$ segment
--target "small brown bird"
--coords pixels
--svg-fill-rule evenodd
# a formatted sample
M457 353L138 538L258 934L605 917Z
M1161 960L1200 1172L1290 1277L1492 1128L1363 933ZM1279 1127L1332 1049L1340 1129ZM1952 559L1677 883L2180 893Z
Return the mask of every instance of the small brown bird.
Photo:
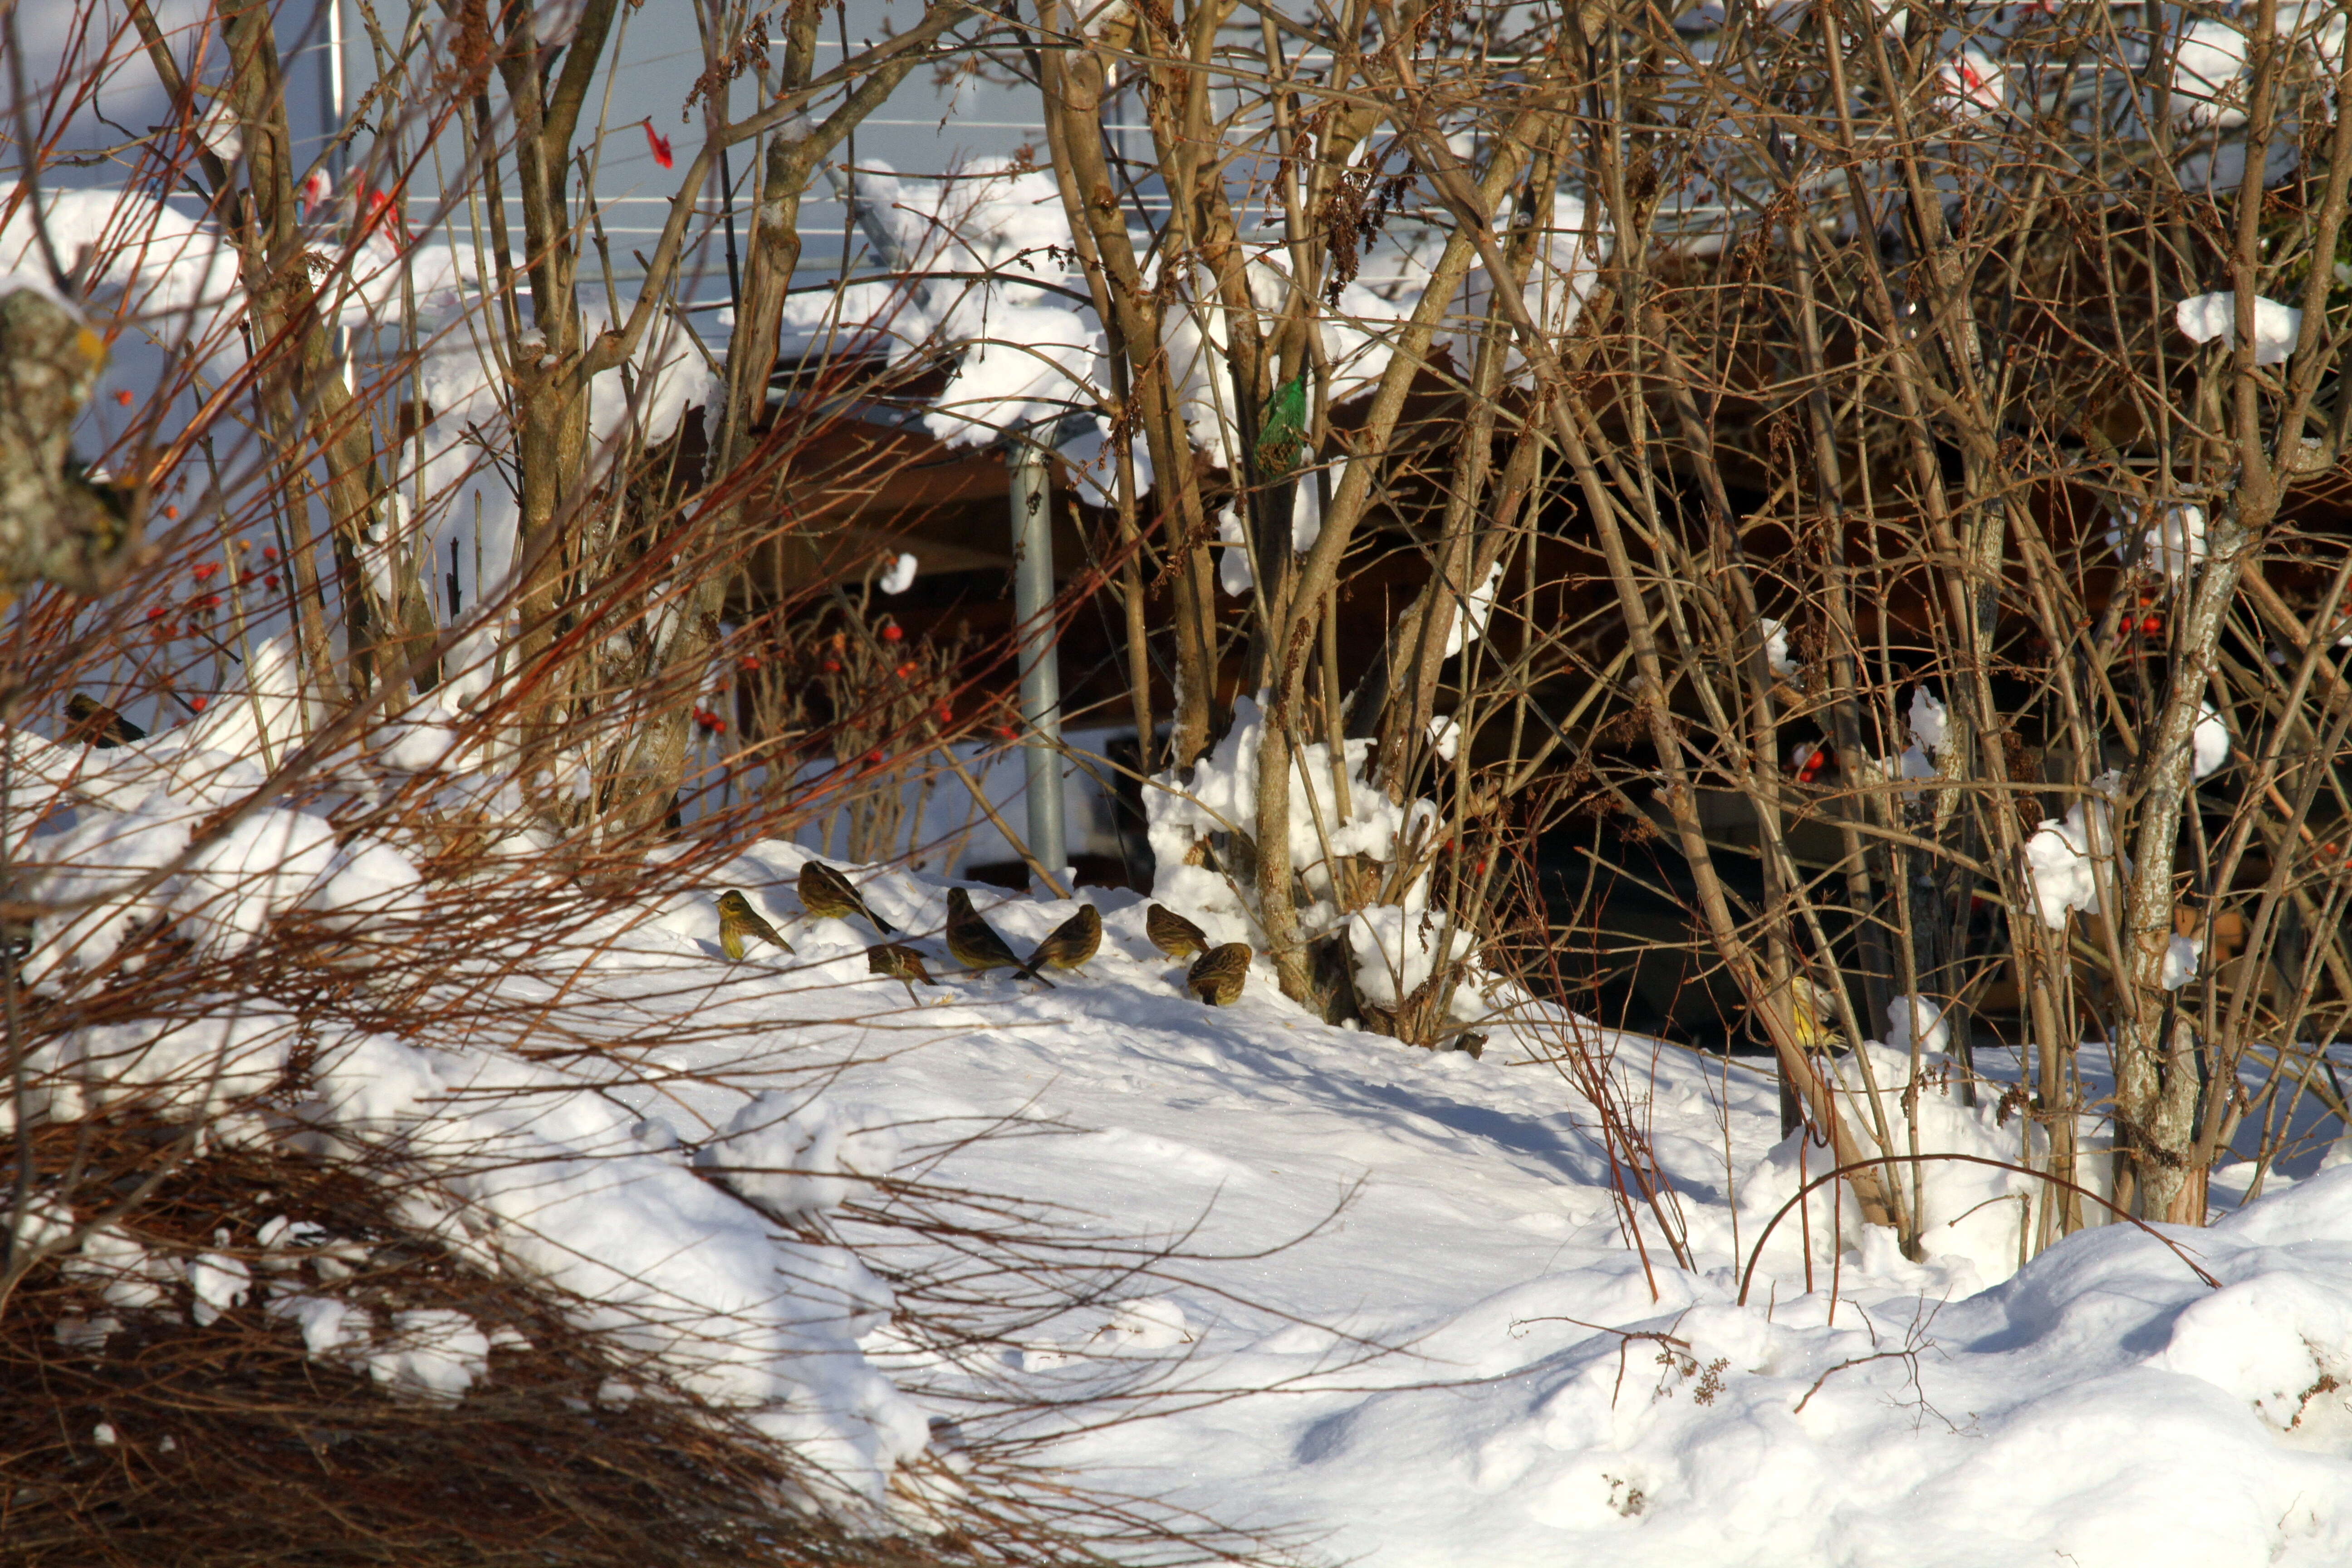
M803 863L798 875L797 890L804 909L814 917L846 919L853 914L864 918L878 933L886 937L896 934L896 928L875 915L856 889L841 874L821 861L812 860Z
M928 972L920 954L912 948L901 944L885 943L870 947L866 953L870 973L898 978L905 984L911 1003L920 1005L914 990L915 982L932 986L940 984Z
M65 740L103 749L111 749L146 738L146 732L122 717L119 712L79 691L69 696L65 709L71 724Z
M1254 952L1246 942L1232 942L1210 949L1191 966L1185 983L1188 989L1208 1005L1229 1006L1242 994Z
M1204 931L1192 922L1157 903L1152 903L1147 910L1146 933L1156 947L1169 957L1181 960L1207 952L1211 945Z
M1078 969L1093 958L1098 950L1102 935L1102 923L1098 910L1091 904L1082 904L1078 911L1043 940L1027 961L1032 971L1042 965L1066 971Z
M719 896L718 902L720 918L720 945L730 960L740 961L746 956L746 938L756 936L790 954L795 951L752 906L741 891L729 890Z
M979 915L963 889L952 888L947 895L948 919L944 934L950 952L967 968L981 973L1006 966L1050 989L1055 987L1031 966L1023 964L1001 936Z

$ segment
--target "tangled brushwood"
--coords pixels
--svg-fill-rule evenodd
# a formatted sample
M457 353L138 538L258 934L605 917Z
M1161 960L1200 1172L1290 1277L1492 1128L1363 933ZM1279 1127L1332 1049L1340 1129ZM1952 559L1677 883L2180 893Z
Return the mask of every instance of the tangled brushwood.
M193 1152L185 1131L133 1114L97 1123L44 1126L30 1142L42 1184L77 1180L112 1218L70 1254L48 1257L18 1279L0 1321L0 1529L19 1563L281 1563L726 1564L940 1563L963 1557L952 1536L910 1542L851 1539L804 1507L811 1483L790 1451L698 1397L666 1370L581 1327L580 1304L530 1282L487 1272L404 1217L398 1193L346 1165L258 1147Z

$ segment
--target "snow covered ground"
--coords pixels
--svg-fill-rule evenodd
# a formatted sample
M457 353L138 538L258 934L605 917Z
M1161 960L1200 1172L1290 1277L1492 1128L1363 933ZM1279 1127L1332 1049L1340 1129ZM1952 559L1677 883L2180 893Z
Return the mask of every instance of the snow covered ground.
M887 1508L892 1466L934 1439L935 1394L1149 1393L1155 1416L1077 1431L1048 1452L1092 1485L1160 1499L1288 1543L1311 1561L1420 1564L2323 1564L2352 1561L2352 1174L2326 1168L2175 1244L2122 1225L2087 1230L2016 1270L2024 1181L1980 1165L1932 1168L1926 1264L1821 1198L1771 1233L1743 1306L1741 1270L1799 1177L1766 1076L1635 1038L1596 1039L1670 1179L1694 1268L1676 1268L1654 1219L1630 1246L1591 1109L1550 1060L1570 1022L1491 1026L1485 1058L1432 1053L1313 1020L1281 998L1263 961L1236 1007L1204 1009L1142 935L1142 898L1089 889L1107 927L1098 958L1053 988L961 975L940 952L944 883L900 871L856 872L878 913L906 929L948 983L920 995L867 973L865 929L805 916L792 886L806 848L770 842L725 867L709 889L619 908L575 935L580 963L556 989L611 1045L542 1061L361 1034L320 1041L298 1123L315 1145L394 1148L446 1172L415 1215L487 1267L534 1270L602 1305L600 1320L653 1350L698 1344L700 1390L809 1445L850 1496ZM258 939L277 910L335 920L434 905L391 844L330 846L300 809L270 807L235 839L246 879L221 886L227 848L142 891L108 880L175 854L207 793L146 794L194 731L47 774L64 757L19 734L19 770L80 803L16 852L99 904L43 941L97 943L125 912L161 910L225 952ZM845 1249L777 1229L696 1174L719 1174L777 1215L834 1213L846 1242L877 1239L845 1204L892 1163L927 1183L1014 1197L1076 1239L1141 1249L1117 1301L1066 1310L967 1361L929 1360L891 1327L891 1291ZM262 1307L397 1391L446 1400L499 1373L498 1346L467 1323L367 1322L333 1306L286 1250L347 1246L331 1236L262 1236L256 1256L199 1258L175 1284L120 1235L98 1232L69 1266L108 1279L110 1306ZM172 1115L214 1117L222 1141L287 1135L235 1103L284 1068L301 1020L247 1018L85 1030L48 1047L30 1110L70 1120L149 1085ZM2020 1125L1927 1086L1927 1147L2016 1159ZM712 895L739 886L799 951L722 958ZM1068 917L1071 906L976 888L980 906L1019 951ZM70 959L38 944L26 972L37 980ZM54 1237L70 1218L35 1203L33 1230ZM104 1342L102 1320L59 1324L59 1335Z
M1988 1289L1982 1253L1909 1265L1875 1236L1842 1259L1832 1310L1826 1203L1816 1215L1816 1289L1807 1293L1794 1217L1774 1236L1744 1308L1736 1265L1789 1191L1771 1085L1759 1074L1629 1039L1614 1042L1618 1072L1643 1098L1687 1222L1697 1271L1677 1270L1649 1232L1645 1261L1625 1244L1589 1110L1557 1071L1497 1037L1481 1061L1319 1025L1281 999L1263 964L1238 1007L1204 1010L1142 937L1140 898L1092 892L1108 927L1102 955L1055 990L960 977L911 1011L896 983L864 976L864 931L801 918L789 881L803 852L770 845L732 868L802 952L758 977L722 968L708 903L684 899L636 936L614 994L708 976L699 1021L741 1018L744 1043L683 1047L659 1109L689 1143L727 1123L759 1083L761 1040L784 1063L822 1047L859 1058L824 1094L893 1121L912 1154L1012 1118L1059 1135L988 1138L946 1153L932 1177L1059 1205L1066 1224L1101 1238L1162 1237L1183 1252L1123 1305L1067 1314L982 1371L1051 1393L1140 1374L1182 1409L1073 1438L1056 1453L1094 1482L1159 1496L1294 1542L1318 1560L1404 1564L2323 1564L2352 1560L2352 1175L2327 1169L2206 1231L2175 1234L2220 1289L2157 1238L2123 1226L2084 1232ZM882 872L867 886L879 912L923 937L941 921L939 883ZM1016 898L988 913L1021 949L1069 912ZM866 1342L890 1367L887 1331Z

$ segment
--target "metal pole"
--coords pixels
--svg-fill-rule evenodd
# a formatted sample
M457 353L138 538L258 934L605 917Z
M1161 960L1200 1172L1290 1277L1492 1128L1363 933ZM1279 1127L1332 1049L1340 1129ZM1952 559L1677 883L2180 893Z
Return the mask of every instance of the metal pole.
M328 121L324 133L329 138L328 170L340 197L347 163L345 144L331 140L343 129L346 109L343 0L331 0L328 8L328 35L324 106Z
M1051 609L1055 595L1051 540L1050 489L1046 453L1034 438L1017 436L1008 450L1012 529L1014 558L1014 609L1020 664L1020 701L1025 733L1026 792L1029 848L1035 858L1056 879L1067 863L1061 773L1058 650Z

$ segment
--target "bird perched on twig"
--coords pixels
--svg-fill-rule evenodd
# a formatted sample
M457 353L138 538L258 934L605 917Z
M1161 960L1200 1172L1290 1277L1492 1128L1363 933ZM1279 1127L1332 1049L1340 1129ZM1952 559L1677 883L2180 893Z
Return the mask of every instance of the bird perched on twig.
M719 898L718 906L720 917L720 945L730 960L741 961L746 956L746 937L757 937L792 955L795 951L752 906L742 892L729 889Z
M1209 1006L1231 1005L1242 994L1254 953L1247 942L1232 942L1211 949L1193 963L1186 975L1186 988Z
M1055 987L1033 967L1021 962L999 934L979 914L962 888L950 889L947 900L948 916L945 935L950 952L969 970L983 973L1001 966L1014 969L1016 976L1030 978L1049 989Z
M79 691L69 695L66 707L70 727L65 739L69 742L77 742L100 749L111 749L146 738L146 732L112 709Z
M879 934L887 937L896 933L896 928L876 916L856 889L841 874L821 861L810 860L803 864L798 875L796 889L804 909L814 917L846 919L853 913L866 920Z
M1042 964L1058 970L1076 970L1093 958L1098 950L1102 935L1102 923L1098 910L1093 904L1081 904L1078 911L1046 936L1034 950L1027 963L1033 971Z
M1792 977L1785 993L1798 1045L1807 1052L1843 1051L1848 1044L1836 1015L1836 995L1830 989L1802 975Z
M870 947L866 953L870 973L898 978L905 984L911 1003L920 1005L913 987L916 982L928 985L940 984L929 973L919 953L911 948L901 944L885 943Z
M1182 960L1207 952L1211 945L1204 931L1196 924L1157 903L1149 906L1145 921L1147 934L1153 945L1169 957Z

